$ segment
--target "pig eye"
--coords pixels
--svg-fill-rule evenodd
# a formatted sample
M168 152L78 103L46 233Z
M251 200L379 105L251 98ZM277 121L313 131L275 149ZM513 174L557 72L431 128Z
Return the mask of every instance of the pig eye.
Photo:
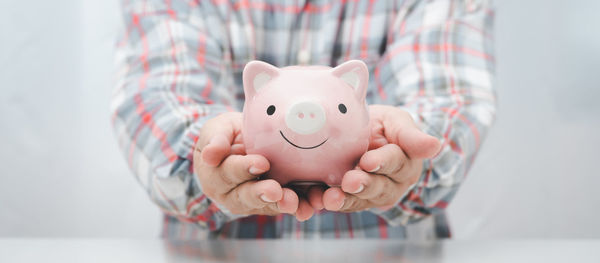
M269 115L273 115L276 109L274 105L270 105L267 109L267 114Z
M339 104L338 107L339 111L343 114L345 114L347 111L347 109L345 105L343 104Z

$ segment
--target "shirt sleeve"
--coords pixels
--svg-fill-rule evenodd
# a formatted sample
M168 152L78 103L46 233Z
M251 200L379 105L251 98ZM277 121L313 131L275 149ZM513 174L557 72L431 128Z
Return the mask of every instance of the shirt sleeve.
M433 158L424 160L423 172L419 180L400 200L397 204L387 211L372 208L373 212L379 215L392 225L406 224L417 221L431 214L442 211L448 204L464 180L485 135L495 119L495 92L492 85L493 81L494 60L492 46L493 11L489 1L467 0L434 0L432 1L408 1L396 14L389 29L386 50L374 71L375 85L380 98L387 104L393 104L409 112L422 130L440 139L442 143L442 148L438 155Z
M142 1L130 0L122 5L124 28L117 47L117 71L116 85L111 104L113 125L121 148L131 169L152 200L166 213L184 221L196 223L213 231L234 218L228 211L220 208L203 194L201 186L193 172L192 166L194 145L200 129L205 121L221 113L231 110L235 101L230 82L230 71L226 62L223 44L213 28L220 23L211 20L216 18L211 6L199 7L197 1L168 1L150 0Z

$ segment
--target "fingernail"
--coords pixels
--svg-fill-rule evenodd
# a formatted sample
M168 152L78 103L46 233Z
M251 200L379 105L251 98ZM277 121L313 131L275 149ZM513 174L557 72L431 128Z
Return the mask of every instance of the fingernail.
M372 173L378 171L381 167L381 165L378 165L377 167L369 171L368 172Z
M264 195L266 194L262 194L261 193L260 198L262 201L270 203L275 202L274 200L270 200L269 198Z
M351 193L351 194L355 194L359 193L364 190L364 185L362 184L361 183L359 187L356 191L352 192Z
M254 175L258 175L264 173L264 170L256 168L256 167L253 166L249 168L249 173Z

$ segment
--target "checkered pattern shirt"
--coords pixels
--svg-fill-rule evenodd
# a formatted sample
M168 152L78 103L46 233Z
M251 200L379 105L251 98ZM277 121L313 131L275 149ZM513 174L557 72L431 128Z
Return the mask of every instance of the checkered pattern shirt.
M163 235L167 237L194 238L227 237L325 238L356 237L403 238L443 237L450 236L442 213L463 181L495 116L495 93L492 85L494 61L492 46L493 11L489 2L484 0L364 0L280 0L122 0L124 26L117 47L118 72L111 106L114 126L121 148L133 172L150 197L166 214ZM237 217L223 210L203 194L202 188L192 169L194 145L203 123L221 113L228 111L240 111L244 102L241 76L244 65L251 60L262 60L279 67L297 64L306 64L335 66L350 59L360 59L368 65L370 76L367 103L394 105L411 113L424 131L440 139L444 147L435 158L425 160L423 172L418 183L403 196L394 207L386 211L374 209L355 213L320 212L308 221L300 223L290 215Z

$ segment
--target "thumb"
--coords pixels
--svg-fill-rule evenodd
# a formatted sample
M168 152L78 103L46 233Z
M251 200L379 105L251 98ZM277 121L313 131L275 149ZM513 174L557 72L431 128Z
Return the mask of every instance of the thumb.
M404 129L399 129L397 135L397 143L407 155L411 159L422 159L434 157L438 153L440 149L441 145L440 141L436 138L423 132L416 127L412 126Z
M202 128L200 134L196 147L197 149L201 150L201 158L206 164L213 167L217 166L230 154L232 145L238 133L241 133L241 125L242 119L240 113L224 113L206 122Z
M406 111L394 108L384 111L382 119L383 128L385 136L389 141L398 145L410 159L422 159L434 157L439 152L441 145L440 141L436 138L422 131L417 125L410 114Z
M201 156L202 160L208 165L214 167L218 166L231 152L231 144L227 137L227 136L220 134L213 137L207 145L202 149Z

